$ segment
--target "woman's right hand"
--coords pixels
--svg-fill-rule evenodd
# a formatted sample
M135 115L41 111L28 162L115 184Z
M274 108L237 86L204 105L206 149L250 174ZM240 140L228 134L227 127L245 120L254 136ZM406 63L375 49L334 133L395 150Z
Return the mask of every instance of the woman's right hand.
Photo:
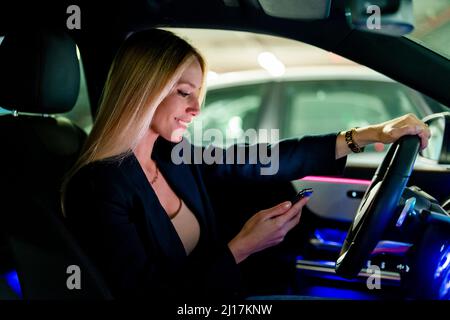
M292 206L291 202L287 201L268 209L262 210L251 217L245 224L241 231L227 244L235 259L236 263L240 263L250 255L254 253L281 243L284 239L285 235L295 226L299 223L300 218L303 206L307 203L309 197L305 197Z

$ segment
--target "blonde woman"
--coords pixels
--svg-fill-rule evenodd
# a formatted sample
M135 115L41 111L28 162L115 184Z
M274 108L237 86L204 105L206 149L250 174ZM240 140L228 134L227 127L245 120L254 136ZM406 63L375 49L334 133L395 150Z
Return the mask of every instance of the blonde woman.
M203 181L206 174L218 180L225 178L260 180L260 164L222 164L210 165L174 164L170 151L182 140L182 135L188 125L199 112L205 89L206 66L203 57L185 41L169 32L155 29L134 34L128 38L118 52L112 65L105 85L97 118L79 159L63 185L62 202L67 223L81 245L105 276L114 296L118 298L143 297L205 297L232 296L240 293L240 280L239 263L256 252L280 243L288 231L298 224L306 198L293 205L288 201L254 214L230 242L224 243L217 231L216 222ZM274 174L263 179L292 180L308 174L338 174L343 170L347 153L351 152L342 133L285 140L278 144L280 169ZM353 137L360 147L375 142L389 143L405 134L419 134L422 139L422 148L426 146L430 131L415 117L408 115L378 125L357 129Z

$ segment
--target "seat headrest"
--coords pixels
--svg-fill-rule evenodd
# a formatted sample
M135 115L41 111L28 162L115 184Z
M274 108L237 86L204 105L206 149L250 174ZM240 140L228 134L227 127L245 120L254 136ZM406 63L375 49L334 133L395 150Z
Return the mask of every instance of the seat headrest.
M39 30L18 31L7 33L0 47L0 107L10 110L15 110L23 112L52 114L68 112L72 109L78 96L80 83L80 72L75 43L64 31L43 29Z

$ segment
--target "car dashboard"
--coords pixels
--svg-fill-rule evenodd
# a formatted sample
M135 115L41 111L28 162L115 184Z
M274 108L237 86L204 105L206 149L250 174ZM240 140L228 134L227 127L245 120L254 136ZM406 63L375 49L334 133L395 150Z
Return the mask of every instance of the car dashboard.
M347 234L348 229L355 216L362 198L371 181L367 180L330 177L309 176L291 183L297 191L309 187L315 190L304 211L302 221L305 225L302 231L307 233L304 244L295 259L296 270L295 285L291 292L296 295L316 296L321 298L378 300L379 299L403 299L416 298L418 293L413 291L417 281L412 274L416 273L418 255L429 260L427 269L433 269L433 290L427 298L449 299L450 246L445 233L433 241L441 247L438 253L433 256L428 244L423 246L424 230L411 222L407 227L401 225L404 221L406 212L410 209L408 201L413 195L418 199L415 210L416 215L426 215L429 210L446 220L449 216L434 198L415 186L406 188L396 214L398 218L396 224L387 230L383 238L372 252L356 278L349 279L338 276L335 271L335 265Z

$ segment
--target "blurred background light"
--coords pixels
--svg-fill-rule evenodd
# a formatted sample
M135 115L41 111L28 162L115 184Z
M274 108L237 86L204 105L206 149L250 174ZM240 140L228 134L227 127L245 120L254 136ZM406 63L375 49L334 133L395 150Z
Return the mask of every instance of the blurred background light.
M210 71L207 72L207 81L208 83L215 80L219 78L219 74L216 72L210 70Z
M257 59L260 66L266 70L273 76L282 76L285 72L285 67L284 65L273 53L269 52L263 52L259 54Z

